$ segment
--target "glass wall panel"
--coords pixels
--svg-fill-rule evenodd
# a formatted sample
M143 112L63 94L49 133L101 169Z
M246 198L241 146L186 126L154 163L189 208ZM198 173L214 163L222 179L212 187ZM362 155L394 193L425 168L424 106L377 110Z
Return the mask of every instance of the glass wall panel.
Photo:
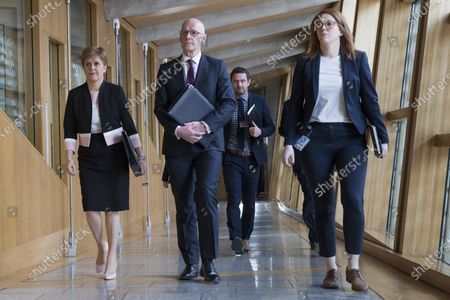
M398 204L399 200L402 174L405 147L407 126L408 125L407 120L403 120L397 123L397 130L395 140L394 159L390 192L389 203L388 217L386 227L386 243L391 249L394 245L394 240L396 224L398 212Z
M440 246L442 256L442 261L450 265L450 206L450 202L449 204L450 198L450 149L449 151L449 157L447 171L447 177L444 195L444 205L442 223Z
M50 122L51 154L51 166L60 178L62 175L62 135L62 130L60 96L60 72L59 74L61 58L59 49L59 45L51 41L49 43L49 77L51 96L51 118Z
M86 47L92 45L91 38L91 9L89 1L85 0L71 1L71 17L70 21L71 31L71 88L77 87L85 82L85 77L82 66L81 67L80 57L82 50Z
M411 9L411 16L409 24L409 28L407 44L406 56L405 61L404 70L401 99L401 103L400 107L403 108L408 107L410 103L411 87L413 75L414 60L416 51L417 37L419 26L419 21L412 17L420 14L420 1L415 0L412 4Z
M153 83L156 81L156 77L154 65L156 60L154 48L149 47L147 57L147 87L151 92L148 97L148 132L150 139L154 144L155 138L158 133L158 121L153 113L154 109L154 94L151 88Z
M141 124L141 109L144 105L144 104L141 100L141 83L140 81L135 79L135 96L138 100L137 104L132 106L132 115L137 129L143 139L143 136Z
M130 97L129 92L129 88L128 83L130 70L129 69L129 46L128 42L129 38L129 33L121 27L119 33L119 74L119 83L123 88L127 98Z
M31 49L28 44L25 37L25 33L30 27L25 25L24 12L25 5L30 3L27 1L0 1L0 109L4 111L21 131L26 135L33 135L33 132L27 132L27 122L32 120L33 117L31 113L27 113L27 108L31 106L33 100L27 93L28 84L27 75L26 49ZM28 20L29 25L33 24L32 18Z
M408 124L408 120L402 120L397 122L395 138L394 159L388 209L386 227L386 238L385 242L388 247L393 248L395 239L397 221L397 217L399 212L399 206L398 208L402 179L403 165L406 142L406 137ZM400 108L405 108L409 107L411 102L410 99L411 95L414 65L416 50L416 46L418 35L419 22L413 18L420 12L421 3L416 0L411 5L411 10L409 22L408 36L403 76L400 104Z

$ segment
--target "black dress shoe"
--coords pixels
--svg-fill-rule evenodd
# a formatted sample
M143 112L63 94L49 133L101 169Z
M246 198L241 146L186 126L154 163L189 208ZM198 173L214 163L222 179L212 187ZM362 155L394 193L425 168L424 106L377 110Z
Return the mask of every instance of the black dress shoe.
M200 275L202 278L203 276L205 281L215 283L219 283L220 279L220 277L218 273L213 262L209 262L207 263L203 263L200 271Z
M195 279L198 275L199 273L197 264L188 264L180 275L179 278L179 280L190 280Z
M319 249L319 245L318 242L310 241L310 249L313 251L317 251L317 253Z
M235 255L242 255L244 252L243 248L243 244L241 238L237 237L233 238L231 248L234 251Z

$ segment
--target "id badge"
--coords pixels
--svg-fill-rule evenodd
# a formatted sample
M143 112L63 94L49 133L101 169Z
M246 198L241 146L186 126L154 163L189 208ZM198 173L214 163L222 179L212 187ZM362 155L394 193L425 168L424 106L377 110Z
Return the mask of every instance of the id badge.
M304 135L302 135L297 141L294 147L300 151L302 151L310 141L310 138Z

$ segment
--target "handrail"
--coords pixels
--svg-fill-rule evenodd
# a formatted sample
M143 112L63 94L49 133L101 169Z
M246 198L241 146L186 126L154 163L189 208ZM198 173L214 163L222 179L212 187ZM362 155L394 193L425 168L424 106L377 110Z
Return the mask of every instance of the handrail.
M405 107L407 108L404 108L388 112L385 115L386 120L389 121L397 121L408 118L410 112L410 108L409 107Z
M436 135L432 138L433 146L437 147L441 147L450 148L450 134L440 134Z

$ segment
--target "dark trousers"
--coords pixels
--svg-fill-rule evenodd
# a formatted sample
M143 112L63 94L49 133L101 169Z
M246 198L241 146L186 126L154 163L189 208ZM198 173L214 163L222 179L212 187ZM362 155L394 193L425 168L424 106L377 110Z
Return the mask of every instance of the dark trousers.
M316 230L315 217L315 212L314 197L312 188L308 180L308 177L303 166L302 167L300 156L301 152L294 148L295 156L295 162L293 170L300 184L303 193L304 199L302 209L302 215L304 222L307 226L309 230L308 237L310 243L317 243L318 241Z
M229 230L229 235L230 239L237 237L247 240L250 238L254 226L255 208L256 193L258 185L260 166L256 164L255 159L251 157L240 156L229 152L226 152L223 162L223 173L225 186L228 197L227 208L227 223ZM240 211L239 206L242 199L243 206L242 217L240 215Z
M367 149L364 136L360 135L352 124L340 123L314 123L311 135L311 140L301 153L301 162L304 167L313 191L316 213L316 226L320 249L320 255L326 257L336 256L335 212L336 200L334 186L334 167L336 168L341 190L341 200L344 212L343 221L343 226L346 252L350 254L361 254L364 230L364 214L363 203L365 179L367 167Z
M176 218L178 245L181 253L186 264L197 264L199 260L199 252L203 261L216 258L218 253L218 231L219 227L218 210L216 195L218 179L222 158L222 152L218 151L212 151L196 152L194 151L178 157L166 157L166 164L170 175L172 190L175 199L176 209Z

